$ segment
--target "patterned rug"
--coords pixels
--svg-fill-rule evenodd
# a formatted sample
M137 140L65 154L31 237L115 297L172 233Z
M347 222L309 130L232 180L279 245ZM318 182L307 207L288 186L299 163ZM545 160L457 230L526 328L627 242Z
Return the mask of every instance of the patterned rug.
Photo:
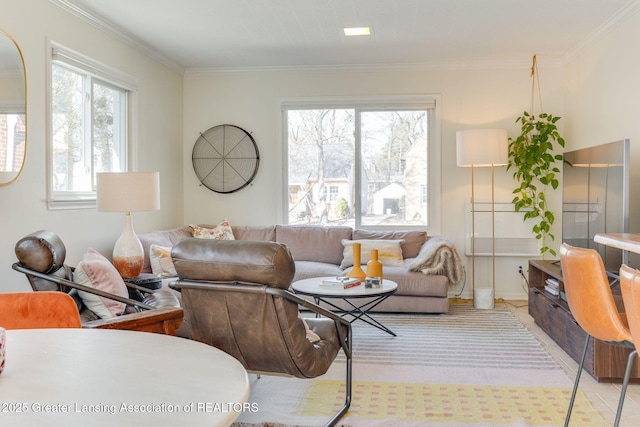
M469 305L452 305L448 315L376 315L377 319L399 335L395 337L360 322L354 323L354 374L352 406L339 424L355 427L396 426L401 427L435 426L562 426L573 382L507 307L499 306L492 310L477 310ZM252 377L250 402L256 402L259 409L252 413L243 413L238 420L238 426L271 422L291 426L320 426L341 407L343 400L344 357L340 355L327 375L314 380L304 380L276 377ZM572 425L599 427L608 425L581 392L577 398L572 417Z

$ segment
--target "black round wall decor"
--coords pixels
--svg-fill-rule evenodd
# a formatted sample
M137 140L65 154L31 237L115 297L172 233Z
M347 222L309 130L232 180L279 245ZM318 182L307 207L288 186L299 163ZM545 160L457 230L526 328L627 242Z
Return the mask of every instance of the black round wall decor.
M195 173L202 185L217 193L231 193L239 190L251 183L257 173L260 159L258 149L254 139L249 132L237 126L225 124L213 127L200 134L194 145L192 155L192 162Z

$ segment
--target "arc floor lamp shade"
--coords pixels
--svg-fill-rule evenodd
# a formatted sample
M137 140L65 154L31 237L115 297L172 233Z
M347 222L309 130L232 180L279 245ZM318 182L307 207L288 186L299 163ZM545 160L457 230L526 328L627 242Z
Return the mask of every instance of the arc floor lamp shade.
M494 307L495 291L495 235L494 206L495 202L494 189L494 167L508 164L508 138L506 129L475 129L456 132L456 143L457 167L471 167L471 208L472 226L471 236L472 258L472 283L474 295L474 307L479 308L489 309ZM476 203L474 191L474 167L491 167L491 213L492 235L492 287L476 287L475 282L475 219Z
M159 172L127 172L123 173L97 173L97 210L104 212L125 212L125 225L121 235L114 245L112 262L123 278L137 277L141 273L143 266L144 254L142 246L133 228L131 213L135 211L148 211L160 209L160 195Z

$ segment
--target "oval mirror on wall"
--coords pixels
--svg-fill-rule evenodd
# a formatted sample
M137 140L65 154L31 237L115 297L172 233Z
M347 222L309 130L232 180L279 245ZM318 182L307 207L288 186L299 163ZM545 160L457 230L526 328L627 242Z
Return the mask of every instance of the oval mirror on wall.
M0 185L6 185L16 180L21 172L25 159L26 149L26 76L23 57L18 45L12 37L0 29Z

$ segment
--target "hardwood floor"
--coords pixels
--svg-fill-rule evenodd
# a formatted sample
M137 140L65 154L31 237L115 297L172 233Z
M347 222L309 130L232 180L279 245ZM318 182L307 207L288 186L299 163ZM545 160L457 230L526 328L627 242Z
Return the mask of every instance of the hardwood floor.
M569 377L573 380L579 365L569 356L540 328L534 323L533 318L529 315L526 301L504 301L507 305L529 330L542 344L547 350L561 365ZM602 414L605 419L613 424L621 389L621 384L599 383L588 374L583 372L580 382L580 389L588 396L594 407ZM640 426L640 384L629 384L627 391L620 426L625 427L633 427Z

